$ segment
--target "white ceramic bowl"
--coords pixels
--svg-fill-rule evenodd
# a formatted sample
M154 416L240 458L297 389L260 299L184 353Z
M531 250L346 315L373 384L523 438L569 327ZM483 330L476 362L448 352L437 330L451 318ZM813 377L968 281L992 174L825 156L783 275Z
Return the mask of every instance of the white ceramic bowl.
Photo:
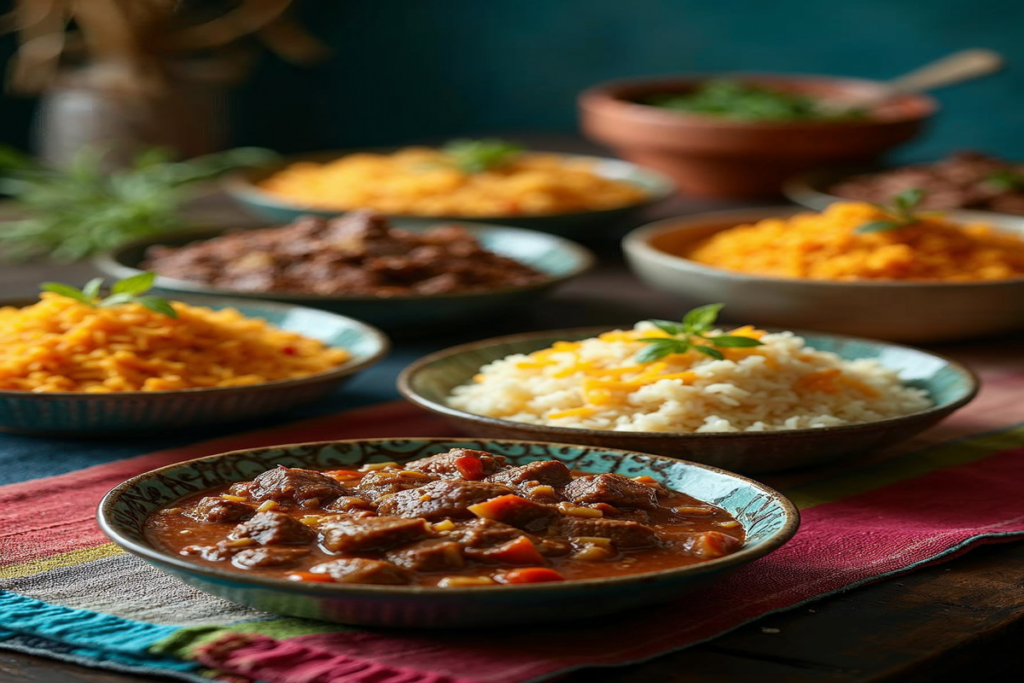
M1024 328L1024 277L996 281L951 283L881 281L839 282L758 276L707 266L679 256L692 243L728 228L774 216L787 216L805 210L793 207L774 207L702 214L659 221L636 229L624 238L623 247L628 263L641 280L658 289L703 303L723 302L730 318L756 324L821 331L913 343L934 343L998 335ZM1004 217L998 228L1024 234L1024 219L1014 222Z

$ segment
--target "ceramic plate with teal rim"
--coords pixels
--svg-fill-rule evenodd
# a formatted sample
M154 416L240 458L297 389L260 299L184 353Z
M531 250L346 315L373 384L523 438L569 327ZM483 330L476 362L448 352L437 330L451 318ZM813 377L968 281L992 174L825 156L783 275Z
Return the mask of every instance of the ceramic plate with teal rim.
M596 174L606 178L620 180L637 186L648 192L648 197L641 202L613 209L544 215L502 215L483 217L421 217L391 214L390 218L434 222L467 220L526 228L586 241L587 237L607 226L624 222L642 210L672 195L675 190L674 183L665 175L622 160L580 155L563 155L567 160L590 162ZM289 222L302 215L338 216L345 211L319 209L285 200L260 189L259 183L288 165L298 162L324 163L354 152L365 151L385 153L395 151L395 147L384 149L339 151L289 157L272 166L242 171L226 178L223 184L227 193L249 211L259 218L278 223Z
M347 349L351 359L333 370L302 378L235 387L201 388L166 391L101 393L0 391L0 430L47 435L113 436L137 432L166 431L183 428L249 420L310 403L332 392L352 375L373 365L386 355L390 346L388 338L377 329L360 321L316 309L248 299L231 299L220 297L186 296L174 299L190 304L214 309L235 308L246 317L261 318L281 329L319 340L328 345ZM21 301L14 305L27 305L35 302Z
M192 293L265 299L334 311L391 330L405 330L463 319L477 320L513 307L527 304L547 294L557 287L589 270L596 261L592 253L580 245L556 236L534 231L495 225L459 222L458 224L474 235L485 249L523 263L547 275L546 279L527 285L480 291L431 295L418 294L412 295L376 296L308 293L304 292L245 292L214 287L202 283L157 276L154 289L174 293ZM120 279L141 273L140 265L144 260L147 249L155 245L178 246L214 237L227 231L220 228L199 230L156 236L130 243L96 258L93 264L103 272ZM438 224L436 220L429 223L399 219L391 222L395 227L420 232Z
M97 519L102 529L116 544L192 586L223 598L272 613L346 623L402 627L455 627L524 624L593 617L635 607L666 602L714 580L728 581L728 571L774 551L794 536L800 517L792 503L773 489L732 473L693 463L634 452L565 444L484 439L375 439L292 445L237 451L175 464L134 477L111 490L100 503ZM279 464L314 469L351 468L374 462L403 462L447 451L455 447L472 448L506 456L514 466L547 459L560 460L574 470L590 473L616 472L631 477L648 475L668 486L725 509L743 525L747 541L736 553L695 565L621 577L526 585L504 585L451 588L294 582L195 564L154 545L143 532L144 521L154 510L203 490L248 479Z
M529 333L489 339L454 347L426 356L402 371L397 386L406 399L448 419L460 432L475 436L545 440L633 450L681 458L745 473L763 473L814 465L902 441L930 427L973 400L979 388L978 378L966 367L940 355L905 346L845 336L796 331L812 348L836 353L845 360L874 359L886 367L895 369L906 384L926 390L935 406L909 415L863 423L780 431L679 433L614 431L536 425L478 415L448 406L446 401L455 387L471 382L482 366L512 354L528 354L551 346L554 342L586 339L610 330L606 327Z

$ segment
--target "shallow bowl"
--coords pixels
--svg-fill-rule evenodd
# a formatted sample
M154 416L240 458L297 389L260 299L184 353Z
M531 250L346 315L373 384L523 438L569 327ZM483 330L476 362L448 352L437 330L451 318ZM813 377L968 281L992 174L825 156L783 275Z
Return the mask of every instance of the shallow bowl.
M552 440L598 447L622 448L689 460L744 473L765 473L818 464L903 440L928 428L973 399L978 389L978 380L967 368L949 359L917 349L857 338L799 332L811 347L836 353L845 359L871 358L899 371L903 382L927 390L936 406L905 416L867 423L808 429L756 432L674 434L654 432L629 432L534 425L473 414L447 405L445 401L455 387L469 383L483 365L515 353L528 354L547 347L557 341L572 341L588 338L610 330L604 327L530 333L495 338L458 346L424 357L402 371L397 386L406 399L442 416L467 435L509 438Z
M214 595L272 613L353 624L402 627L456 627L525 624L593 617L635 607L662 603L698 588L710 579L727 580L722 574L774 551L792 537L799 525L799 513L784 496L761 484L716 468L656 456L617 450L550 443L494 440L406 439L359 440L281 446L232 452L175 464L134 477L111 490L100 503L97 517L102 530L119 546L190 585ZM279 464L308 468L349 468L370 462L407 461L462 446L505 455L515 465L546 459L560 459L572 469L592 473L616 472L629 476L649 475L673 488L724 508L743 525L748 541L734 554L696 565L624 577L529 585L455 588L298 583L194 564L154 546L143 534L144 519L157 508L209 488L250 478Z
M833 203L852 200L829 193L829 188L839 182L852 176L887 170L885 166L874 165L865 167L842 167L817 169L790 177L783 185L783 192L787 198L797 204L819 211L823 210ZM943 212L959 221L985 223L1009 230L1024 230L1024 216L979 209L957 209Z
M771 217L785 217L801 211L790 206L710 213L659 221L630 232L622 242L627 261L634 273L649 285L692 301L723 302L731 317L758 324L818 330L912 343L933 343L992 336L1024 328L1024 278L976 282L849 281L830 281L760 276L712 267L675 255L719 231ZM1024 235L1024 219L1004 218L997 227Z
M641 187L649 196L641 202L611 209L566 213L534 215L501 215L482 217L389 215L390 218L413 222L427 223L472 221L525 228L585 241L607 226L613 226L627 222L646 208L672 195L676 189L673 182L663 174L622 160L580 155L564 154L567 159L592 162L595 173L603 177L622 181ZM334 216L343 215L346 211L317 208L286 200L262 190L258 184L291 163L306 161L323 163L357 151L391 152L394 148L384 149L339 151L289 157L274 165L241 171L225 178L224 186L227 193L253 215L271 222L284 223L304 215Z
M157 276L154 288L166 292L178 292L273 300L295 305L308 306L345 314L389 330L407 331L425 325L433 325L460 319L477 319L537 300L557 287L589 270L597 262L592 253L582 246L560 237L530 230L495 225L460 222L486 249L528 265L549 277L535 284L482 291L433 295L414 294L393 296L331 295L300 292L243 292L180 279ZM227 231L227 228L196 230L150 237L130 243L94 258L94 265L103 272L117 278L125 278L142 272L140 266L149 247L158 245L179 246L215 237ZM398 227L416 232L426 231L432 224L403 220L392 221Z
M376 328L354 319L314 309L262 301L216 297L187 296L174 298L189 304L218 309L233 307L248 317L261 318L279 328L319 340L328 345L346 348L351 354L350 360L333 370L307 377L246 386L145 392L93 393L0 391L0 430L46 435L111 436L142 432L161 431L248 420L291 409L329 395L351 376L375 364L387 354L390 344L388 338ZM23 300L20 305L34 303Z

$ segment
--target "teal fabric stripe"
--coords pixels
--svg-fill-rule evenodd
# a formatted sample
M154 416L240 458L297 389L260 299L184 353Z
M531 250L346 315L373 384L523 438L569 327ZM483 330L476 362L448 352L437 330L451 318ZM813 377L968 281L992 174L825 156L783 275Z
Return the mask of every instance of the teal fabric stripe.
M198 665L173 658L151 656L148 650L153 644L172 635L180 627L149 624L84 610L65 608L4 591L0 593L0 635L8 633L7 640L20 636L35 637L59 643L69 651L93 659L98 654L114 661L131 662L157 670L191 671L197 669Z
M70 646L40 637L17 633L0 629L0 650L7 650L59 660L87 667L143 675L156 675L172 677L194 683L209 683L208 670L182 666L177 669L169 668L165 660L154 662L118 653L111 653L94 649Z

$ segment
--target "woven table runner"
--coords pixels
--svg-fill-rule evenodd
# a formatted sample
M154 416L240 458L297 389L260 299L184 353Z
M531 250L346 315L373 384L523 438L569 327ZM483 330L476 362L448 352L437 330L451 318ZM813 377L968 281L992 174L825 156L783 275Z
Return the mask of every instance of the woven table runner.
M238 448L344 438L458 435L436 418L402 403L389 403L107 463L54 476L0 486L0 647L125 671L166 674L200 682L215 676L232 681L260 680L269 683L517 683L540 680L579 668L633 663L711 639L759 617L954 556L979 543L1011 540L1024 534L1024 399L1024 373L1003 369L982 369L984 388L977 400L941 425L890 452L888 459L783 490L801 509L803 521L797 536L779 551L724 576L722 580L674 604L579 624L468 632L367 629L268 615L200 593L112 546L94 524L94 509L105 492L128 477L173 462Z

